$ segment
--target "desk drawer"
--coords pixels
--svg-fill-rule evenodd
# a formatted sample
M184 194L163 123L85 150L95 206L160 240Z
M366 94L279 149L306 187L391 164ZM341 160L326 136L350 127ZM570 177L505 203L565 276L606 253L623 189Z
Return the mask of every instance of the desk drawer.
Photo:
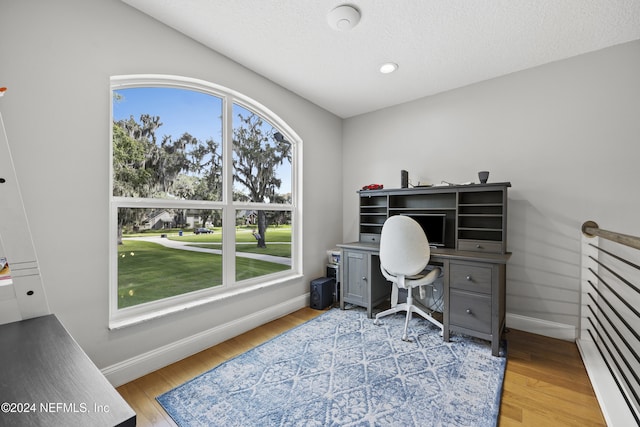
M492 275L492 267L469 264L450 262L450 287L452 288L475 292L479 292L489 294L491 293Z
M487 334L491 334L491 295L477 294L461 291L451 290L450 307L450 324Z
M380 234L368 233L360 233L360 242L367 243L378 243L380 240Z
M502 242L479 240L474 240L458 239L458 250L465 251L483 252L494 253L502 253Z

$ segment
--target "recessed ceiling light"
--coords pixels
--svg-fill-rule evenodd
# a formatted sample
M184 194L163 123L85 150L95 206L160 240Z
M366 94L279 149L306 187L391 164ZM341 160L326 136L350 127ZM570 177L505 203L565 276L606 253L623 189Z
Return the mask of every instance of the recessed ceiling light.
M379 69L380 72L384 74L388 74L393 72L397 70L398 68L398 64L392 62L388 62L383 64L382 64Z

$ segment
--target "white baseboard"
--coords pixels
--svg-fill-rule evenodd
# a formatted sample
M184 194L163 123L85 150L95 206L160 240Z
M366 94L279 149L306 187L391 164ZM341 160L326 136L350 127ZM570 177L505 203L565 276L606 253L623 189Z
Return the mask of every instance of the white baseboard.
M282 303L251 314L188 337L102 369L103 375L116 387L121 385L213 346L238 335L309 305L309 295L305 294Z
M619 389L593 341L578 338L577 343L578 348L604 417L608 426L631 426L637 424L633 414L626 404L623 396Z
M568 341L575 341L577 336L577 329L575 326L538 319L510 313L506 313L506 326L509 328L520 330L527 332Z

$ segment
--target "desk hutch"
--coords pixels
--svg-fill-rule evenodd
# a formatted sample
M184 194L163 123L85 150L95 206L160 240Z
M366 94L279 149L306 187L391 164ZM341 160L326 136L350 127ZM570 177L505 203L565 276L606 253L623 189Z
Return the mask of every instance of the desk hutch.
M391 284L380 274L379 241L383 224L388 217L394 215L444 215L444 246L432 248L430 264L441 266L444 274L443 337L448 342L452 330L491 341L493 356L499 355L500 339L505 324L505 298L506 264L511 254L507 250L507 190L511 185L507 183L480 184L359 191L359 241L339 244L342 254L340 305L343 310L345 302L364 307L371 318L373 308L390 299Z

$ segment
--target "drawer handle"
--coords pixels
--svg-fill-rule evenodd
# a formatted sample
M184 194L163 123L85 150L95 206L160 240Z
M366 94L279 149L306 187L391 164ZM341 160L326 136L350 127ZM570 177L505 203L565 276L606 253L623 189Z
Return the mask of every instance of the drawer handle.
M481 249L482 249L482 246L480 244L476 244L476 248Z
M364 277L363 275L362 279L363 281L367 281L367 277Z
M466 278L467 281L471 281L473 280L471 275L467 275Z
M466 313L470 315L473 314L471 309L469 308L468 308L464 311L466 311Z

